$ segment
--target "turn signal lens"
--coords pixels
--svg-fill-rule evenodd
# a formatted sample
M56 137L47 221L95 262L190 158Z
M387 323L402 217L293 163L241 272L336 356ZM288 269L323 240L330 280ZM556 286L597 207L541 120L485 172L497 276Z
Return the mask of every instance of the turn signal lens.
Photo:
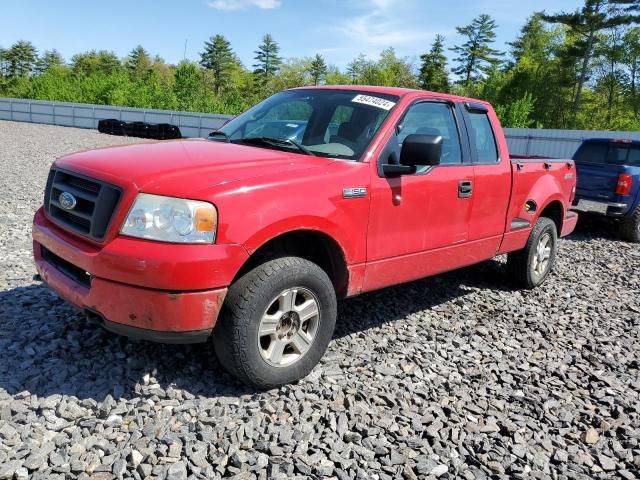
M195 213L195 223L196 231L201 232L215 232L216 228L215 210L211 207L203 207L197 209Z

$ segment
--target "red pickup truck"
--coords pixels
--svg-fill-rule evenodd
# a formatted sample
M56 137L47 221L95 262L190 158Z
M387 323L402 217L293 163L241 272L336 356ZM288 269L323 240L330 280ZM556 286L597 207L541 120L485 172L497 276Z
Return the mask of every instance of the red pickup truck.
M284 384L307 375L325 352L336 324L336 299L456 269L508 253L508 270L517 284L529 289L543 283L553 266L559 237L572 233L578 216L569 210L575 193L576 177L572 160L510 158L503 132L492 107L485 102L423 91L378 87L329 87L294 89L278 93L227 123L208 138L137 144L82 152L60 157L51 168L42 207L36 212L33 227L34 258L41 278L63 298L102 321L106 329L123 335L169 343L192 343L212 340L222 365L242 380L264 389Z

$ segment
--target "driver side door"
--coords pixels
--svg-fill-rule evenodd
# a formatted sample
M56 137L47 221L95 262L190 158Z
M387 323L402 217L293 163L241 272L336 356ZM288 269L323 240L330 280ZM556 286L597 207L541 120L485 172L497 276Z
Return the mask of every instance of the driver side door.
M397 162L404 138L411 134L441 135L443 139L441 164L433 167L420 167L415 174L386 178L374 164L371 182L371 202L364 290L370 290L416 279L471 263L460 246L468 242L470 215L473 203L474 168L471 162L465 127L455 104L443 101L423 100L411 104L397 126L377 164Z

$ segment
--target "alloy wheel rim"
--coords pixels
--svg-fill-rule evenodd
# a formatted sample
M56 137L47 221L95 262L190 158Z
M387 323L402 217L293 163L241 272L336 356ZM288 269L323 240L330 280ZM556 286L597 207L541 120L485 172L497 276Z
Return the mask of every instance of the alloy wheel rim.
M550 265L551 255L553 243L551 236L551 234L547 233L540 237L534 254L531 268L534 275L539 278L546 274Z
M263 360L271 366L280 367L290 366L299 361L309 350L315 341L320 321L320 314L319 303L315 295L308 289L301 287L294 287L283 291L271 301L262 316L258 330L258 347Z

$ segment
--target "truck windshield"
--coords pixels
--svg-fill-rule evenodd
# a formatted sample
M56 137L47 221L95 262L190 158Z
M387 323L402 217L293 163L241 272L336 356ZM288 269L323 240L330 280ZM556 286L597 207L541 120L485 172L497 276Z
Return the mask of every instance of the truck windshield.
M374 93L368 95L353 91L322 89L304 89L287 91L276 94L255 106L232 120L210 136L210 140L227 142L289 151L303 154L354 160L360 158L389 114L399 100L397 96Z

